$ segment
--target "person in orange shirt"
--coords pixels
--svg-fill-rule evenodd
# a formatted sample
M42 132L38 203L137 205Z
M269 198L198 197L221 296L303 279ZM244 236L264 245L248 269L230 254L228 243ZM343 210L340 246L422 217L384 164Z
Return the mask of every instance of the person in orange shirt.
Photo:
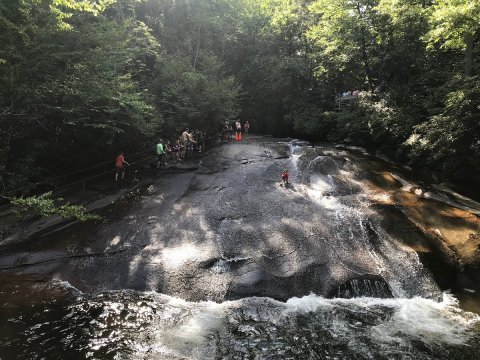
M125 174L125 164L128 165L129 165L129 163L125 161L125 159L123 151L120 151L119 155L116 157L115 166L116 166L115 181L118 181L118 177L121 172L123 181Z

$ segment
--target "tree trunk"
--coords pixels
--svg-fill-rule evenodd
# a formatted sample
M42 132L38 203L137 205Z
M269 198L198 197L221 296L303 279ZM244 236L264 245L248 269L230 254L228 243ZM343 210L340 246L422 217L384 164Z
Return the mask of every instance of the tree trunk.
M362 37L362 54L365 71L369 88L369 91L373 91L374 89L371 71L370 67L369 60L366 48L366 42L365 37Z
M199 39L198 38L197 42L194 58L193 65L193 69L196 69L196 66L199 53L200 43L200 36Z
M118 23L123 23L124 21L123 4L122 5L121 0L117 0L117 19Z
M201 42L201 25L199 24L196 32L197 36L198 36L197 41L195 48L195 50L193 62L193 68L196 69L197 62L200 48Z
M367 49L366 36L366 31L363 27L362 30L361 45L362 59L364 64L365 72L369 89L369 91L373 91L374 89L372 77ZM359 3L358 2L356 7L358 14L359 18L363 18L362 10Z
M465 56L465 75L469 77L473 76L474 54L474 37L468 34L465 38L466 47Z

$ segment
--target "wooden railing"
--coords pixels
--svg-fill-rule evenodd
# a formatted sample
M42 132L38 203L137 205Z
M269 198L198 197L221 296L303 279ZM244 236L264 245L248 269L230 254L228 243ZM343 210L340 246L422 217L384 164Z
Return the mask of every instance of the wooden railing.
M335 99L335 108L338 110L344 110L349 108L354 102L358 100L359 95L350 95L346 96L340 96Z

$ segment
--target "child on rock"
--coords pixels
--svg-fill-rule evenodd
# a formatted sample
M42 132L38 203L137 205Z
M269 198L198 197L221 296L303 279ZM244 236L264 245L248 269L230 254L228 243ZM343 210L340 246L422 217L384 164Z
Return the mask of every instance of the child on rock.
M280 186L284 186L286 187L289 183L289 174L287 169L286 169L281 173L282 183L281 182Z

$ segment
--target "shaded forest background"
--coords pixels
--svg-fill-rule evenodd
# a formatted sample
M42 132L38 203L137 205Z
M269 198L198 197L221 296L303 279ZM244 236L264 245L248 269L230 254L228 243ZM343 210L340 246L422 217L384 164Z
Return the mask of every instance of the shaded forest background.
M381 152L414 168L433 173L441 180L474 187L480 179L480 84L479 69L480 1L461 0L75 0L0 0L0 192L112 159L119 148L131 153L153 147L159 137L177 136L182 127L201 128L213 136L225 120L249 120L254 132L282 136L292 136L317 141L343 142ZM349 111L335 111L335 95L350 90L362 90L366 93Z

